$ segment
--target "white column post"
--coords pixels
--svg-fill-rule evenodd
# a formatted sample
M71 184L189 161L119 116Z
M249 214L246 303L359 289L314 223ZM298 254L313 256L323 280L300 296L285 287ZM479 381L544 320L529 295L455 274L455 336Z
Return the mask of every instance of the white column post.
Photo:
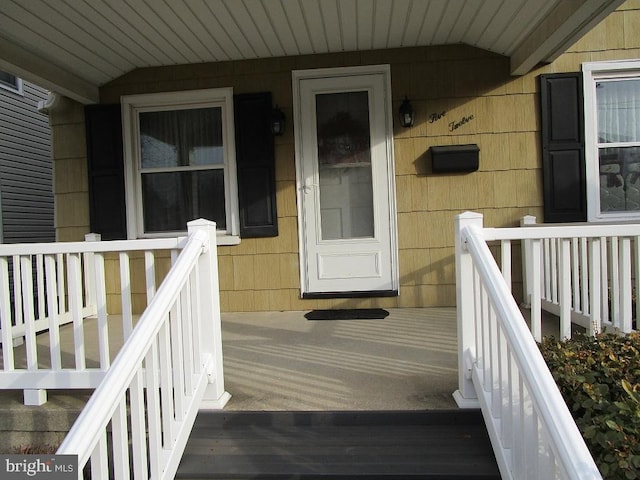
M531 299L533 276L531 248L531 240L526 239L521 242L522 269L523 268L522 276L523 284L523 305L525 308L529 308L531 304ZM536 224L536 217L531 215L521 217L520 226L523 227Z
M224 381L221 324L216 233L216 223L207 220L199 219L187 223L189 236L199 230L204 231L208 239L208 243L198 261L200 291L198 295L199 299L199 305L194 307L200 309L200 334L201 352L203 356L209 356L214 360L209 376L209 382L200 409L222 409L231 397L224 389Z
M472 212L466 212L456 216L455 223L456 288L457 330L458 352L458 370L459 388L454 394L454 399L460 408L478 408L479 404L476 392L471 379L471 370L475 355L475 323L474 312L473 267L471 255L467 250L462 236L464 229L470 226L483 226L483 215Z

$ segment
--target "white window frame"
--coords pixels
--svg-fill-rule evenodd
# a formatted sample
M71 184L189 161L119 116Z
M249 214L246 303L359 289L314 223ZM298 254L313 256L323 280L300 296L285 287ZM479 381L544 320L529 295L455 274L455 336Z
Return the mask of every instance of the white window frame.
M594 222L630 221L640 220L640 211L626 212L600 212L600 182L599 149L600 145L598 141L597 128L596 82L609 79L640 78L640 60L626 60L622 61L585 62L582 67L583 73L583 83L585 110L585 150L587 197L587 221ZM632 143L606 144L612 146L631 146L637 142Z
M144 233L141 179L141 158L138 114L143 112L193 108L217 107L221 109L223 136L225 204L226 216L226 230L217 230L218 244L225 245L234 245L240 243L239 232L239 211L238 204L233 106L233 88L221 88L122 96L121 101L123 125L124 159L127 224L127 234L129 239L142 238L152 238L184 235L187 230L172 232Z
M11 92L16 93L20 95L24 95L23 88L23 82L21 78L12 74L8 72L4 72L15 77L16 79L16 85L14 86L6 83L2 81L0 81L0 88L7 90Z

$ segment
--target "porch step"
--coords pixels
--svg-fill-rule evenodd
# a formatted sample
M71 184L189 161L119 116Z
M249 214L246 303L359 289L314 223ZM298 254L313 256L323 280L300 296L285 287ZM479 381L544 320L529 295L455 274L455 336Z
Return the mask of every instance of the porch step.
M42 406L24 406L22 390L2 390L0 394L0 453L7 454L21 452L34 452L32 453L55 451L66 435L88 400L92 392L88 390L58 391L48 391L48 401Z
M369 478L381 480L400 479L501 479L481 414L478 410L436 410L432 411L266 412L200 412L183 456L176 478L187 479L324 479Z

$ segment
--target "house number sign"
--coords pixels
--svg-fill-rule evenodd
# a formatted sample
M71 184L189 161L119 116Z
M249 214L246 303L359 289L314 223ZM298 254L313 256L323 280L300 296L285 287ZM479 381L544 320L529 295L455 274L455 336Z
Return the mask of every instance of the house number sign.
M439 120L446 116L447 111L444 111L440 112L432 113L429 117L429 123L434 123Z
M465 116L457 120L452 121L448 123L448 131L452 132L475 119L475 117L472 113L471 115ZM447 110L441 111L430 114L428 119L429 123L435 123L442 119L447 115Z
M464 125L474 120L475 116L474 115L470 115L468 116L464 116L459 120L453 121L448 124L449 128L449 131L452 132Z

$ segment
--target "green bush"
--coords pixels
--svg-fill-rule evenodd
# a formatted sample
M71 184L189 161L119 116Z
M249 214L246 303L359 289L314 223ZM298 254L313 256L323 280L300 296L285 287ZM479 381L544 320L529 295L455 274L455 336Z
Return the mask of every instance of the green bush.
M545 338L540 347L543 355L576 422L604 478L609 479L640 479L640 334L635 333L627 336L604 334L593 337L578 335L571 340L561 341L551 338Z

